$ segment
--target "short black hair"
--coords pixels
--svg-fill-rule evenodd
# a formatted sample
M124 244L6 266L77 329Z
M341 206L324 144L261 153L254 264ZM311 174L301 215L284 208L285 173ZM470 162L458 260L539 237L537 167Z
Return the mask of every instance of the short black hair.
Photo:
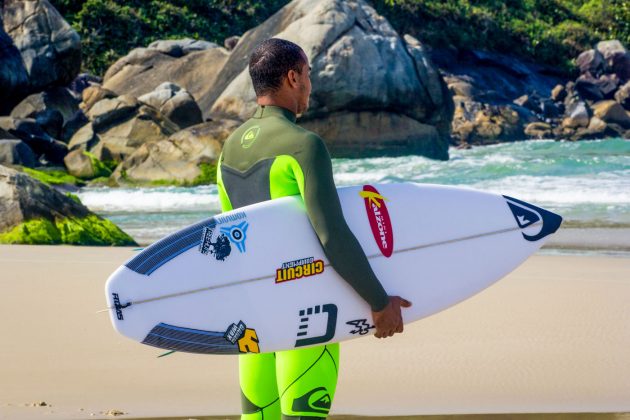
M249 65L249 70L255 92L258 97L267 95L276 91L281 87L284 78L291 69L301 74L301 67L305 62L302 48L296 44L287 40L276 38L272 38L264 41L255 49L250 58Z

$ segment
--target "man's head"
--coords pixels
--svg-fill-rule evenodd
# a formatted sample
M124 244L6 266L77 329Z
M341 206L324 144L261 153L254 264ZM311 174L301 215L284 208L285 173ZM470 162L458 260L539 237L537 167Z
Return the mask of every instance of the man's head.
M311 91L310 68L307 57L302 49L296 44L286 40L271 38L260 44L252 53L249 64L249 70L258 101L262 105L277 105L286 107L298 114L304 113L308 107L308 102Z

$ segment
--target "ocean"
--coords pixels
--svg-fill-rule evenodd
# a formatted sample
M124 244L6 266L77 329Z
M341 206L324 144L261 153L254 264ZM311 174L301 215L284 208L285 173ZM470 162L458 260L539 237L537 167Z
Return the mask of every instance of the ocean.
M418 156L359 159L333 159L334 178L338 186L400 182L413 182L463 186L508 195L543 207L562 215L565 221L561 229L546 246L547 252L580 253L630 254L630 141L621 139L573 142L539 141L524 141L472 148L467 150L450 149L450 161L437 161ZM77 193L82 202L94 212L111 220L133 237L139 244L146 245L183 227L220 212L220 208L216 185L193 187L109 188L104 187L84 188Z

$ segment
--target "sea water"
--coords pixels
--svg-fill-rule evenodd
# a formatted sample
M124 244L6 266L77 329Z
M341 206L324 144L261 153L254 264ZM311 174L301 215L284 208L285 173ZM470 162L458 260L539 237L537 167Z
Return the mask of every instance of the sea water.
M337 186L400 182L428 183L470 187L511 196L543 207L562 215L565 220L563 227L551 242L551 247L569 249L595 249L613 251L630 251L630 141L619 139L574 142L538 141L522 141L462 150L451 148L449 161L437 161L418 156L359 159L334 159L332 165ZM98 214L111 220L142 244L147 244L188 225L220 212L220 208L216 185L194 187L106 188L84 188L78 194L83 203Z

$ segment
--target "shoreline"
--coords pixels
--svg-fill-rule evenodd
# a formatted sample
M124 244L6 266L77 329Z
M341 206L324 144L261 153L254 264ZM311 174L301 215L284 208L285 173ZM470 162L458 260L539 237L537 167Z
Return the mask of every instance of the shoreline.
M365 338L343 342L338 390L330 419L339 420L366 418L402 420L466 420L593 419L588 413L608 413L598 420L630 420L625 413L630 411L630 330L626 325L630 315L630 258L535 255L509 275L477 295L445 311L406 326L405 333L386 340ZM133 248L22 246L0 246L0 294L5 297L0 308L0 336L9 337L0 348L0 419L22 420L150 419L232 419L239 410L237 358L230 356L210 356L178 353L168 357L157 358L163 351L125 339L113 330L107 315L95 313L104 307L103 286L108 275L133 254ZM120 416L106 416L113 408L127 414ZM562 414L504 414L495 416L491 413L566 413ZM48 406L35 407L30 404L44 400Z

